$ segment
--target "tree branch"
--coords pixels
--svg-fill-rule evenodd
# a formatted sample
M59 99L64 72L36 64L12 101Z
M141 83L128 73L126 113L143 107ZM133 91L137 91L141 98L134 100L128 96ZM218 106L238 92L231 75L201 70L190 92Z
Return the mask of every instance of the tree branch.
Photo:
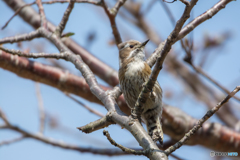
M66 54L64 53L51 53L53 54L45 53L26 53L22 52L19 50L8 49L1 47L0 46L0 50L2 50L13 55L17 55L22 57L33 58L53 58L60 59L64 59L66 58Z
M152 151L154 150L149 151L149 150L140 151L142 150L138 151L140 150L135 150L128 148L125 147L117 143L111 138L109 133L107 132L109 131L104 130L103 133L104 136L106 136L110 143L115 146L119 148L124 152L125 152L136 155L145 155L145 156L147 155Z
M101 118L96 121L90 123L84 126L80 127L78 127L78 129L85 133L90 133L103 128L107 127L112 124L116 124L115 123L112 119L111 114L111 112L108 112L107 115Z
M35 38L39 38L41 37L40 34L40 30L35 30L37 31L33 31L31 32L26 34L18 35L10 37L5 37L7 38L0 39L0 44L13 43L19 42L22 41L29 41Z
M224 104L240 90L240 86L237 86L232 92L219 103L205 114L202 119L200 119L196 125L189 131L185 135L181 140L172 146L165 150L165 153L168 155L175 151L175 150L179 148L194 134L195 134L196 131L201 127L202 127L203 123L210 118L213 114L217 112L223 104Z
M72 10L74 6L74 2L75 4L74 0L70 0L69 4L65 12L64 13L64 14L61 21L57 27L55 31L56 34L60 37L62 34L63 30L64 30L66 25L68 21L68 19Z

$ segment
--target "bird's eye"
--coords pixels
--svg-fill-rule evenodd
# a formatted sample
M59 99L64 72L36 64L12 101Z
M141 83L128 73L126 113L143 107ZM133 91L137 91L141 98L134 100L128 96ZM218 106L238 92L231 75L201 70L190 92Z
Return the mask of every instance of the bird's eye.
M133 45L128 46L131 48L132 48L135 46Z

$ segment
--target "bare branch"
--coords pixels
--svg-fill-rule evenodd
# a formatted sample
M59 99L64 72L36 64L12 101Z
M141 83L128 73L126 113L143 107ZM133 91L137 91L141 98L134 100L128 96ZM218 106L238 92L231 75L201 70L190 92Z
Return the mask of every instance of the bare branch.
M41 19L41 26L45 28L47 28L47 24L46 17L44 11L44 9L42 5L42 0L36 0L36 4L38 5L40 17Z
M225 8L228 3L232 2L232 0L221 0L210 9L205 12L199 16L197 17L183 28L180 32L178 36L177 40L179 40L186 36L189 33L195 28L202 23L207 20L211 18L216 14L222 9Z
M0 147L4 145L6 145L11 144L22 140L27 137L23 136L20 136L20 137L9 140L7 140L0 142Z
M168 155L175 151L177 149L181 147L201 126L202 128L203 123L211 117L214 113L218 111L223 104L224 104L240 90L240 86L237 86L232 92L219 103L205 114L202 119L200 119L196 125L187 133L185 135L181 140L172 146L165 150L165 153Z
M33 62L21 57L14 56L0 51L0 67L8 70L16 74L21 77L34 80L51 86L66 92L72 93L88 100L95 103L102 104L90 91L89 87L86 83L84 79L63 71L57 68L41 64L37 62ZM236 151L237 144L240 144L239 134L230 129L229 128L217 123L209 123L205 122L202 129L197 132L197 136L193 136L187 143L189 145L195 145L199 144L206 147L216 150L221 151ZM189 115L175 107L164 106L163 113L163 127L164 133L168 135L175 140L179 140L184 135L186 131L193 127L197 120L189 116ZM131 111L124 100L123 96L120 96L117 102L121 109L123 111L129 115ZM100 86L105 90L109 90L111 89L104 86ZM170 61L175 64L176 62L171 57ZM217 113L223 110L226 113L223 109L229 106L226 106L221 109ZM232 137L235 141L229 141ZM176 64L180 69L183 67ZM221 137L217 136L217 134L221 134ZM184 68L183 70L184 74L186 72ZM190 75L190 78L196 79ZM202 139L206 139L206 141L202 141ZM228 115L226 118L230 118Z
M24 135L28 138L31 138L42 142L48 144L65 149L73 150L78 151L84 153L90 153L100 155L106 155L110 156L123 155L128 154L121 151L114 149L105 149L97 148L81 147L78 145L74 145L66 143L62 141L53 140L52 138L48 138L43 136L40 134L36 134L30 133L16 126L11 125L6 128L9 129L10 129L20 133Z
M66 53L51 53L53 54L45 53L28 53L22 52L19 50L8 49L1 47L0 46L0 50L2 50L6 52L11 54L16 55L23 57L34 58L52 58L61 59L65 59L66 57Z
M208 74L204 72L200 67L196 67L196 66L192 64L194 63L189 63L195 71L203 76L218 87L223 91L228 94L230 94L230 91L223 86L221 85L216 81L208 75L206 75ZM240 101L240 98L236 96L233 96L233 98L239 101Z
M125 147L117 143L111 138L109 133L107 132L109 131L104 130L103 133L104 136L106 136L110 143L115 146L119 148L124 152L125 152L136 155L145 155L145 156L149 154L149 152L153 151L154 150L149 151L151 150L147 150L141 151L142 150L138 151L140 150L135 150L128 148Z
M45 126L45 113L44 108L43 101L40 89L40 87L39 83L35 83L36 93L38 101L38 106L40 118L40 123L39 132L42 133L44 132Z
M115 121L114 123L111 116L111 112L108 112L106 116L102 117L102 118L97 120L97 121L92 122L84 126L80 127L78 127L78 129L85 133L90 133L103 128L107 127L112 124L115 124Z
M122 40L116 24L115 19L116 16L119 9L124 3L127 0L119 0L113 8L114 9L111 9L109 10L105 2L105 0L101 0L102 4L103 7L109 19L113 33L115 40L116 44L118 44L122 42Z
M230 2L232 2L232 0L221 0L210 9L205 12L196 18L191 22L184 27L179 33L177 38L176 39L174 43L179 40L183 38L195 28L200 24L207 20L211 18L227 5ZM159 46L157 50L155 51L154 52L146 61L149 65L151 68L154 65L159 54L158 54L159 52L157 51L161 50L159 51L163 50L163 47L165 43L166 42L162 42Z
M190 2L186 0L178 0L180 1L186 5L187 6L191 5L190 4Z
M119 83L118 79L118 75L117 71L111 68L111 67L107 65L103 62L98 59L83 48L80 46L74 41L69 38L62 40L67 47L76 54L81 56L83 60L90 68L96 75L105 81L112 86L114 86L118 84ZM19 12L19 14L25 21L31 25L36 29L40 27L40 17L33 8L29 7L23 12ZM16 11L19 8L26 4L21 0L4 0L4 2ZM53 32L54 32L56 27L48 21L48 29Z
M98 111L91 108L83 103L72 96L66 93L64 94L71 99L85 108L92 113L99 116L100 117L104 117L104 115Z
M10 124L6 116L2 110L1 109L0 107L0 118L2 118L2 119L5 123L6 127L7 126ZM4 129L4 126L3 127Z
M13 43L19 42L22 41L29 41L35 38L39 38L41 37L40 30L35 30L37 31L33 31L29 33L15 36L11 37L7 37L2 39L0 39L0 44Z
M128 0L118 0L114 7L110 10L112 11L110 11L113 16L116 16L121 6L125 4L124 3Z
M17 9L12 17L10 17L10 18L5 24L2 28L3 29L5 29L11 20L17 15L18 15L21 10L26 7L29 6L36 4L36 1L28 4L26 4ZM101 6L101 1L97 2L96 1L84 0L72 0L76 3L87 3L99 6ZM62 3L69 3L69 0L55 0L51 1L47 1L41 3L43 4L47 4Z
M72 10L74 6L74 3L76 3L72 0L70 0L69 4L65 12L64 13L64 14L61 21L57 27L55 31L55 33L59 36L61 36L64 29L68 21L68 19Z

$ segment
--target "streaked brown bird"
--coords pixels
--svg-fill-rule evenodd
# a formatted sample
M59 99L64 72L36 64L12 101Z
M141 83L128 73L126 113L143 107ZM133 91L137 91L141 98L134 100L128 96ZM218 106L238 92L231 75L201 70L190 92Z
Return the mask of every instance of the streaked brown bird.
M141 43L135 40L129 40L118 45L119 51L119 66L120 64L119 74L120 86L127 104L131 109L134 107L138 97L143 87L144 83L148 81L151 73L151 69L145 61L145 55L144 48L149 40L145 41L146 42ZM144 109L142 113L142 117L146 124L147 125L148 133L152 138L154 142L159 141L162 145L163 139L163 133L161 125L160 120L162 113L162 90L158 82L156 82L150 95L143 107Z

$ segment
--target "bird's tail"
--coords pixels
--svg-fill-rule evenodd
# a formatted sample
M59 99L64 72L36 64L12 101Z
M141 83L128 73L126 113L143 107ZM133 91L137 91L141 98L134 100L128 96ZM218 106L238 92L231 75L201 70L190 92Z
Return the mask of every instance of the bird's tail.
M152 116L147 119L146 120L145 118L148 131L149 136L150 135L154 142L155 142L159 141L162 146L163 142L163 132L159 117L159 115L155 115L157 116Z

